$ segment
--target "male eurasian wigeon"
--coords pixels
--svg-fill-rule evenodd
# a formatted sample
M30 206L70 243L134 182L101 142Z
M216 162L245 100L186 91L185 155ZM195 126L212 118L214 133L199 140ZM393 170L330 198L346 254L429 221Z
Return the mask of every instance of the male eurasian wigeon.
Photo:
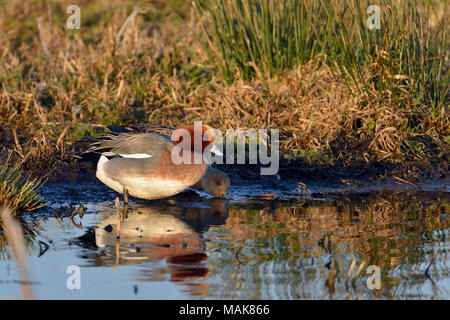
M227 194L230 187L230 180L227 174L222 171L212 167L208 165L205 173L199 182L191 187L197 190L202 190L216 197L222 198Z
M192 141L183 141L182 137L175 141L171 141L169 135L153 132L125 132L111 134L92 144L88 152L96 152L102 154L98 162L96 175L98 179L117 192L122 193L126 192L135 197L150 200L168 197L176 194L189 187L194 186L216 196L223 196L229 189L229 179L224 173L207 165L204 161L197 163L193 161L196 156L201 156L205 149L209 148L211 152L220 153L214 145L214 136L211 128L204 125L201 129L201 143L194 143L194 126L185 126L179 129L185 129L190 135ZM175 164L171 156L172 150L176 146L188 155L193 160L189 163Z

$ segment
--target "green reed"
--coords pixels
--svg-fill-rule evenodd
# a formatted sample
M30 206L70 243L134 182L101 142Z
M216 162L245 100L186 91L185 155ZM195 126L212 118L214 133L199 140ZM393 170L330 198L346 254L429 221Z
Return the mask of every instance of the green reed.
M396 104L407 104L414 107L422 103L432 108L438 119L448 115L448 111L443 109L449 98L449 44L447 35L449 26L447 14L447 0L438 1L433 5L411 0L400 1L386 0L376 1L380 9L381 29L368 29L367 21L371 13L367 13L368 1L352 0L315 1L299 0L193 0L199 14L206 14L206 18L200 20L205 39L204 43L212 62L217 65L225 79L230 82L240 78L268 77L276 75L287 69L292 69L318 57L358 85L363 92L372 86L378 93L378 100L388 93Z

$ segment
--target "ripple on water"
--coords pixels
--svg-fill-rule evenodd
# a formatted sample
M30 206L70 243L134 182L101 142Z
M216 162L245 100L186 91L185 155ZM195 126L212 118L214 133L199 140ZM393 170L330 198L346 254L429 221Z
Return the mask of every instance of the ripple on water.
M97 184L85 184L75 188L70 185L48 185L42 192L50 202L47 209L25 219L28 232L27 240L31 255L29 263L32 275L32 287L38 298L142 298L175 299L179 298L302 299L347 299L450 298L450 280L446 253L449 248L449 215L450 197L447 191L436 192L441 186L434 186L433 192L412 190L402 191L391 188L376 192L371 191L338 193L336 189L320 189L320 199L316 199L319 189L315 189L311 197L305 198L261 186L232 187L232 196L224 200L186 194L176 197L175 206L163 201L151 202L132 200L126 212L118 217L114 205L115 193ZM5 298L20 290L20 279L5 250L4 238L0 238L1 251L0 272L0 297ZM79 292L65 289L68 265L81 266L83 289ZM381 290L371 290L366 287L366 268L370 265L378 265L381 271ZM347 274L354 260L353 276L363 262L364 264L353 286L346 282ZM264 201L250 199L256 194L277 193L278 201ZM43 242L50 248L42 254L39 241ZM69 214L82 205L84 209L75 214Z

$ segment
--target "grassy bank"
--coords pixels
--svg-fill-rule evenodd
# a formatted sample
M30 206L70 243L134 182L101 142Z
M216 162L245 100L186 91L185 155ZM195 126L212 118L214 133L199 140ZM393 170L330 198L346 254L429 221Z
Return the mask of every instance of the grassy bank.
M449 9L446 1L430 1L421 6L414 1L381 1L381 30L368 30L367 25L366 1L280 1L226 0L195 1L195 9L188 1L172 0L141 3L130 1L81 1L81 30L66 30L67 9L70 1L33 1L11 1L0 3L0 136L3 158L10 154L23 169L43 173L65 173L75 165L67 154L77 150L75 142L84 135L99 135L108 124L124 125L138 123L163 124L176 126L200 120L218 129L237 128L279 128L284 167L313 167L336 171L357 166L376 166L375 176L385 176L386 168L401 177L409 179L447 175L450 144L449 107Z

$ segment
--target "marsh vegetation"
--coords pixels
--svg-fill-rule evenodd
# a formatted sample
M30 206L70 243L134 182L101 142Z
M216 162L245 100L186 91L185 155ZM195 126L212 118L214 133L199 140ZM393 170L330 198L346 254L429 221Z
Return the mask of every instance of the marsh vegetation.
M337 171L357 165L378 168L371 175L377 178L395 170L400 177L414 180L445 175L448 170L449 142L449 17L447 1L380 1L380 29L370 30L366 23L369 16L366 1L288 1L220 0L195 2L175 0L142 2L124 1L81 1L81 30L66 30L68 1L37 1L32 3L16 0L2 3L0 13L0 121L3 158L11 151L23 169L42 172L51 170L54 177L74 167L68 155L79 147L74 142L85 135L100 135L108 124L125 125L138 123L163 124L176 126L200 120L218 129L237 128L272 128L280 130L283 162L296 166L308 165L325 166Z

